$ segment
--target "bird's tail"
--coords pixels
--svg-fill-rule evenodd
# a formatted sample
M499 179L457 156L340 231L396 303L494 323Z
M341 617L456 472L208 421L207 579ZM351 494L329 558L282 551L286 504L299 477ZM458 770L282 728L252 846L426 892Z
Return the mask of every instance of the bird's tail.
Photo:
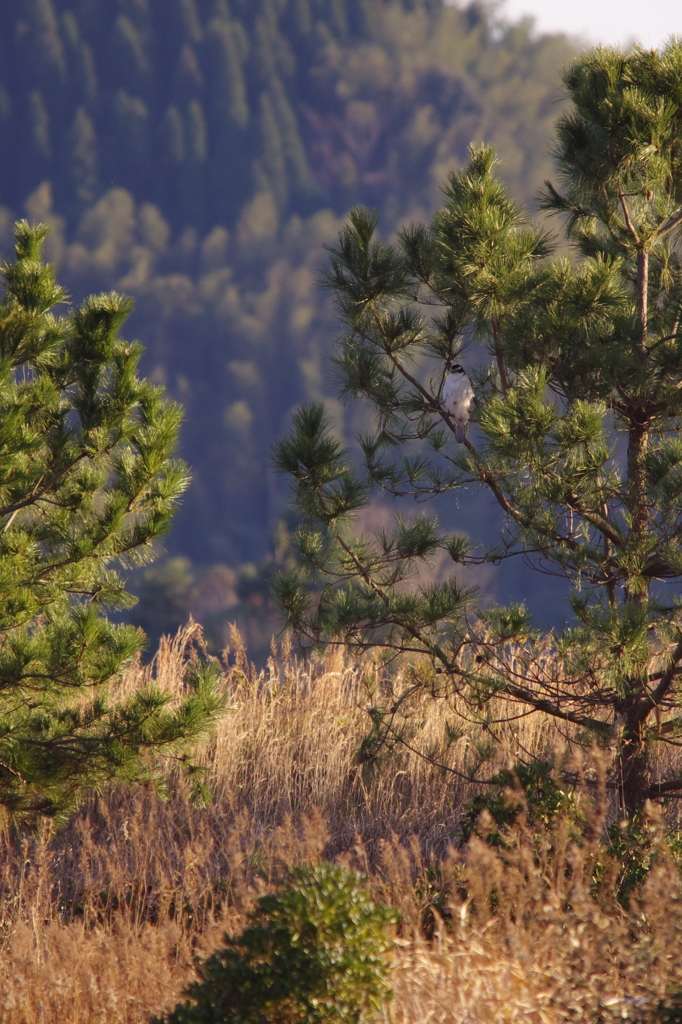
M462 423L455 421L454 424L455 435L457 442L461 444L465 442L467 427L466 423Z

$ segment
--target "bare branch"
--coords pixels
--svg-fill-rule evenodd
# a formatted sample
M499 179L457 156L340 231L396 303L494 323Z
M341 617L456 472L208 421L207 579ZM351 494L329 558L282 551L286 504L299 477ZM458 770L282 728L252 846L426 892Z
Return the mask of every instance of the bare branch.
M673 795L682 790L682 780L672 780L665 782L656 784L650 787L644 797L651 799L666 795Z
M336 540L349 556L367 585L377 594L389 611L392 611L390 601L383 588L378 585L367 568L362 563L356 554L337 531ZM397 621L392 613L395 624L403 628L419 643L423 645L424 649L423 653L437 657L446 668L449 674L454 674L454 667L440 646L429 641L414 626L402 621Z
M500 375L500 381L503 394L506 396L509 389L508 377L502 353L500 338L499 323L496 318L492 318L491 329L493 337L495 357Z
M552 717L578 725L585 728L599 732L603 736L610 737L613 733L613 728L609 723L573 712L564 710L556 703L547 699L540 698L527 689L506 683L502 688L500 692L516 699L537 711L544 712Z
M620 193L619 196L627 227L636 244L639 244L640 240L632 222L628 206L625 197L625 193Z
M579 505L575 495L568 495L565 500L567 505L593 526L606 538L618 547L623 547L625 542L621 536L611 525L606 518L597 513L588 511Z
M682 659L682 639L680 639L672 655L669 667L664 673L658 685L654 691L643 698L637 711L632 717L632 725L637 726L644 722L651 712L659 706L668 693L675 679L677 665Z
M661 238L682 224L682 211L680 211L668 218L659 228L657 232L657 237Z

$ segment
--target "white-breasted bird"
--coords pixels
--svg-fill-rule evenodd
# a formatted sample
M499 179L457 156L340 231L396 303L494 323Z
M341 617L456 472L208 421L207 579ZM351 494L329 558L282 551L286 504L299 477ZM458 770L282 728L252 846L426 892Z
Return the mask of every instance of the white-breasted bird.
M471 409L475 396L471 383L463 367L458 363L446 363L447 375L444 382L442 392L442 405L453 421L456 440L460 443L464 442Z

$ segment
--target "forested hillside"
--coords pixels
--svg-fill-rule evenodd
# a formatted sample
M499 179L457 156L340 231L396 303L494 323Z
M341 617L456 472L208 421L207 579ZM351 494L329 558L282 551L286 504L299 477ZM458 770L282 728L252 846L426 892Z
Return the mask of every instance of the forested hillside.
M327 399L331 389L327 360L337 328L327 300L315 283L325 243L332 242L347 210L357 202L379 208L385 234L406 218L428 217L439 201L438 183L464 159L470 140L492 141L503 161L502 170L518 199L529 203L551 166L547 147L559 95L558 68L573 51L564 37L534 37L529 26L498 23L485 5L445 6L442 0L7 0L0 6L0 147L1 248L8 253L12 220L23 214L52 223L48 252L75 298L95 289L116 288L134 295L137 309L129 327L147 346L145 369L187 408L182 453L193 467L194 480L167 548L201 567L259 562L266 556L286 501L267 468L264 452L285 427L289 413L302 399ZM213 571L214 607L247 598L250 574L223 570ZM178 563L162 587L175 587L179 617L190 599L192 566ZM328 401L341 430L354 429L344 409ZM483 509L467 510L473 525Z

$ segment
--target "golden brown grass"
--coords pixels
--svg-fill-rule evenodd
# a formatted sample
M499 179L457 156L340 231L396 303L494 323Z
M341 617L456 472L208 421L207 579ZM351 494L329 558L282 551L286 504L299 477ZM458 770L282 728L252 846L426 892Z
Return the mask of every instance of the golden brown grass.
M390 685L375 665L347 666L339 656L304 665L280 650L264 674L253 672L237 636L225 684L229 711L203 753L215 799L207 808L193 806L180 782L165 800L152 792L119 790L90 799L60 833L21 838L6 832L0 851L0 1021L4 1024L139 1024L173 1006L193 973L193 958L216 949L225 931L238 932L258 894L276 884L288 865L333 857L369 873L377 898L399 905L403 921L396 943L392 983L397 997L386 1012L396 1024L594 1021L649 1019L651 1008L671 988L682 987L682 898L679 871L662 852L632 908L624 909L616 899L616 877L598 841L608 805L599 785L584 796L585 822L577 843L564 820L553 833L533 834L522 822L502 852L474 837L466 852L452 849L460 807L474 790L461 776L479 756L484 738L472 731L449 756L449 773L405 748L386 749L372 766L360 764L358 753L368 725L367 708L394 697L399 678ZM199 627L191 626L163 646L151 667L134 666L120 685L129 690L152 678L173 692L181 693L185 662L201 644ZM444 702L416 698L403 725L412 748L425 752L442 748L448 715ZM515 737L503 734L490 750L488 770L515 755L514 742L541 752L552 744L551 725L538 719Z

